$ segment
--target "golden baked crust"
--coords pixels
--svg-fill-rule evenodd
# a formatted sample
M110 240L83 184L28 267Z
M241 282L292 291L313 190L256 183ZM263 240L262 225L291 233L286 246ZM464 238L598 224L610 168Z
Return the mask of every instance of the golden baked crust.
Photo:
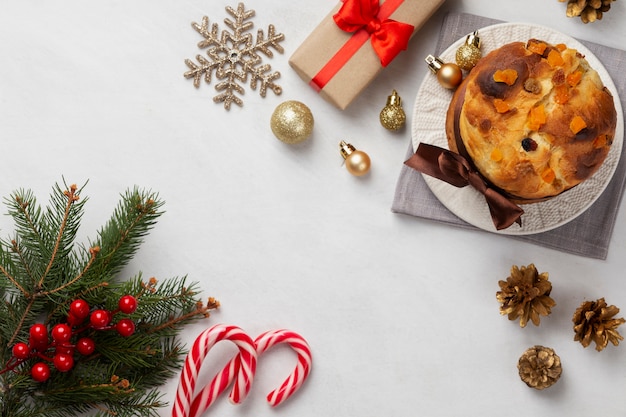
M518 203L536 202L555 196L587 179L600 167L608 153L615 134L617 116L612 96L599 77L580 53L563 45L552 46L543 41L531 39L528 43L516 42L505 45L482 58L455 92L448 111L446 128L450 149L467 156L485 179Z

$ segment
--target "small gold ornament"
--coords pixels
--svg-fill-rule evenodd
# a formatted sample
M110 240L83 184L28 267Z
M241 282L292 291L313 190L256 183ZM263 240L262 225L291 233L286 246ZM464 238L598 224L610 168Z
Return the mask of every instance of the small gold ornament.
M480 48L481 42L477 31L475 31L467 36L464 45L462 45L457 49L455 57L457 65L462 69L468 71L472 69L475 66L482 56Z
M310 109L304 104L298 101L287 101L278 105L272 114L270 122L271 129L275 136L284 143L293 144L299 143L305 140L311 135L314 125L314 119Z
M392 131L396 131L400 129L404 126L406 119L406 115L402 107L402 101L395 89L394 89L388 98L385 106L380 113L379 117L381 125L385 128Z
M560 358L553 349L546 347L537 345L526 350L519 359L518 364L518 370L520 378L530 387L539 390L547 388L551 386L558 381L562 373L562 367Z
M551 308L557 304L550 296L552 285L549 280L549 276L547 272L539 274L534 264L531 264L526 267L522 267L512 266L510 275L505 281L501 280L498 283L501 289L496 294L497 301L501 303L500 310L500 315L507 315L510 320L515 320L519 318L519 323L521 327L525 327L530 319L536 327L540 324L540 315L547 316L551 313Z
M353 145L349 144L342 140L339 145L340 152L345 161L346 168L353 176L362 176L368 173L371 165L371 161L368 155L364 152L356 149Z
M450 89L455 89L463 81L463 74L461 68L457 65L453 63L444 63L440 58L429 55L424 59L432 72L437 75L438 82L445 88Z
M625 318L615 318L614 316L619 313L620 309L613 305L608 306L603 297L595 301L584 301L575 312L572 319L574 326L575 335L574 340L580 342L586 349L593 340L597 351L602 351L610 342L616 347L623 338L619 333L617 327L626 322Z

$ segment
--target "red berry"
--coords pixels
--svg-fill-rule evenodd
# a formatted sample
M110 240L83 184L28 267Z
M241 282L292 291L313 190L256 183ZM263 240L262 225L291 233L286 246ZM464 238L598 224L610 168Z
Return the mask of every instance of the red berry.
M47 327L42 324L34 324L29 331L29 343L31 348L43 352L48 348L49 344L48 334Z
M36 341L43 341L48 342L48 334L47 327L43 324L37 323L39 324L36 324L32 325L29 331L30 337L31 338Z
M76 344L76 350L82 355L87 356L92 354L95 350L95 343L92 339L87 337L82 337L84 338L79 339Z
M76 316L70 312L67 317L67 321L69 325L75 327L80 325L84 320L84 318L80 318Z
M91 313L90 320L91 325L96 329L100 329L104 328L109 324L110 320L110 315L108 311L104 310L96 310Z
M51 334L53 339L58 343L65 343L69 341L72 335L71 327L66 324L58 324L53 327Z
M131 314L136 311L138 303L135 297L131 295L126 295L122 297L121 297L118 304L120 311L121 311L126 314Z
M88 316L90 311L90 307L88 303L81 299L76 299L71 303L70 308L70 314L71 314L80 319L84 319Z
M116 328L117 332L123 337L128 337L132 335L135 331L135 325L133 321L129 319L122 319L117 323Z
M55 368L61 372L67 372L72 369L74 365L73 356L61 353L58 353L54 356L53 361Z
M12 349L12 353L15 358L20 359L27 359L30 355L30 349L29 347L26 343L20 342L14 345Z
M50 369L47 364L43 362L39 362L34 365L31 370L31 375L34 380L38 382L45 382L50 376Z
M74 351L74 346L70 345L57 345L55 349L55 353L58 354L60 354L73 355Z

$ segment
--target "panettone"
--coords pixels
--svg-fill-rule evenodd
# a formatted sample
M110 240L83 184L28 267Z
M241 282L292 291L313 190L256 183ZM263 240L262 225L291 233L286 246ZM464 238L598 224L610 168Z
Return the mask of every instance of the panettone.
M604 85L598 74L580 53L563 45L552 45L532 38L526 43L516 42L505 45L493 51L480 60L455 92L447 114L446 131L450 149L466 157L490 185L494 186L513 201L520 204L541 201L557 195L575 186L591 176L605 160L615 135L617 117L612 95Z

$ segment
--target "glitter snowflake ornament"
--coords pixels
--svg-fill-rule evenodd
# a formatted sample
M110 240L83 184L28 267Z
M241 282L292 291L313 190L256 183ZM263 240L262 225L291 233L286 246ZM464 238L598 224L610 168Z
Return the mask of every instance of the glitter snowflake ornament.
M263 30L259 30L255 42L250 31L254 25L250 20L255 14L254 10L245 10L244 3L239 3L237 9L227 6L225 11L235 19L226 18L224 22L232 31L223 30L219 33L218 23L213 23L209 29L209 17L203 17L201 24L193 22L192 27L205 38L197 44L200 49L210 48L206 51L209 59L200 54L196 56L197 62L188 59L184 61L190 70L184 73L185 79L193 78L194 87L199 88L202 77L207 84L211 83L213 72L220 82L215 85L215 90L221 93L213 97L214 102L218 103L223 102L225 110L229 110L232 103L243 106L243 101L237 94L244 94L244 86L250 76L250 86L254 91L260 84L259 93L264 98L269 87L277 96L282 93L282 88L274 82L281 74L277 71L272 72L270 64L262 64L261 53L270 58L274 56L271 48L280 53L284 53L283 47L278 43L284 40L284 34L276 33L274 25L269 25L266 39Z

